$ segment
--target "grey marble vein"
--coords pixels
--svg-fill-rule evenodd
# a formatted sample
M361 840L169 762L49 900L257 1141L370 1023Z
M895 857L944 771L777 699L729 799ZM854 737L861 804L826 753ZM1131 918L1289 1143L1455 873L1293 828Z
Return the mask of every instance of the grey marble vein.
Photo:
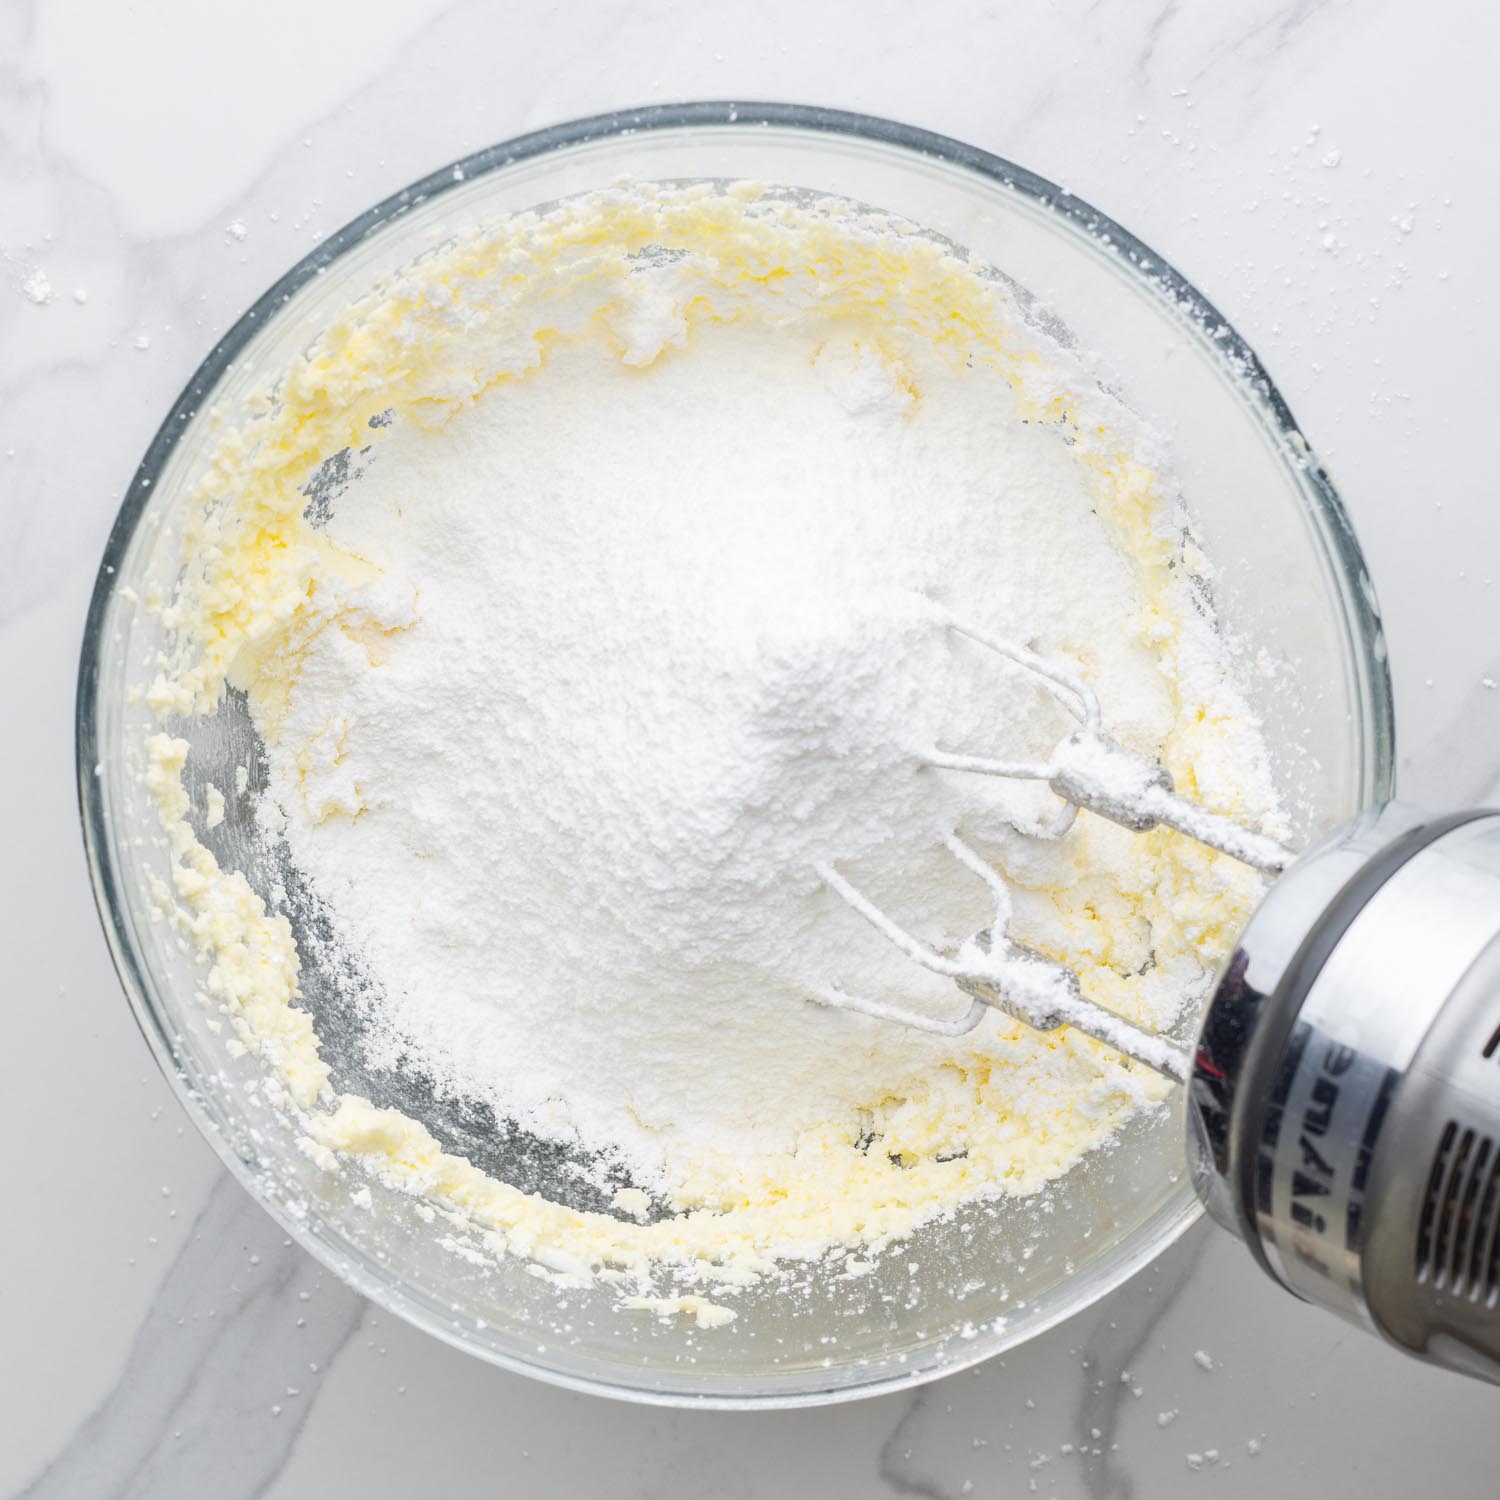
M1232 78L1244 89L1247 103L1259 99L1272 79L1271 66L1316 31L1313 23L1345 5L1346 0L1286 0L1263 8L1227 8L1225 14L1242 22L1207 46L1193 65L1185 71L1184 82L1195 87L1215 75ZM1368 4L1364 13L1366 18L1380 7Z
M1179 0L1167 0L1143 29L1138 52L1134 62L1132 71L1138 82L1144 83L1150 74L1151 65L1163 36L1179 10Z
M1102 1303L1084 1347L1084 1355L1093 1378L1083 1383L1077 1421L1079 1433L1101 1432L1092 1445L1102 1451L1095 1455L1092 1451L1080 1468L1081 1479L1091 1500L1135 1500L1138 1490L1125 1458L1116 1450L1122 1409L1131 1386L1122 1378L1170 1311L1176 1294L1199 1267L1211 1228L1201 1223L1152 1270L1133 1281L1125 1292ZM1148 1298L1140 1289L1148 1280L1154 1291Z
M362 1297L327 1275L296 1247L226 1173L220 1176L166 1274L112 1389L72 1434L59 1454L20 1492L24 1500L253 1500L272 1486L313 1408L322 1380L360 1325L366 1306Z
M952 1495L930 1476L915 1472L906 1447L933 1397L933 1387L927 1386L915 1390L904 1413L881 1446L878 1461L879 1479L891 1493L914 1500L952 1500Z

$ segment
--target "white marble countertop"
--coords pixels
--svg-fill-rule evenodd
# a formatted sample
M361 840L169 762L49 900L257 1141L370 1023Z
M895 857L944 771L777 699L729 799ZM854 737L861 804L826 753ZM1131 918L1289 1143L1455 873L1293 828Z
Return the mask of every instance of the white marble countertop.
M1393 647L1405 793L1450 802L1482 795L1500 769L1500 511L1488 462L1500 303L1487 249L1500 226L1494 182L1496 10L1462 0L1248 0L1191 7L1169 0L1058 0L1049 4L618 0L575 6L454 0L263 0L257 7L14 0L0 10L0 629L6 841L0 859L8 1024L3 1105L8 1232L0 1236L0 1491L52 1500L74 1497L492 1495L1049 1497L1493 1495L1497 1392L1416 1365L1281 1295L1231 1240L1201 1230L1104 1304L1005 1359L922 1390L833 1409L747 1415L654 1411L566 1393L486 1367L375 1311L287 1243L185 1122L135 1030L91 910L73 802L71 707L83 607L120 493L162 413L215 336L319 235L440 162L542 124L628 104L698 97L792 99L885 114L967 139L1039 170L1121 219L1201 286L1257 348L1341 482L1380 591Z

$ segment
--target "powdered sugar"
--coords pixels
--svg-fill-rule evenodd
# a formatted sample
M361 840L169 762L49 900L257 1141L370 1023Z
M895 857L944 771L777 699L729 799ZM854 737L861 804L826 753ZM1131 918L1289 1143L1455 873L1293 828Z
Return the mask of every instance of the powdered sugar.
M616 1156L641 1180L671 1187L668 1157L789 1150L799 1133L901 1092L949 1054L946 1045L805 1003L816 987L834 984L947 1014L964 998L896 953L823 887L817 866L832 861L928 942L957 945L989 920L988 891L943 845L955 829L1037 891L1071 876L1078 849L1017 836L1051 801L1047 790L922 767L934 745L1045 756L1068 721L1033 684L943 628L943 608L1059 655L1108 685L1111 729L1150 751L1170 732L1176 704L1156 653L1129 627L1141 604L1131 565L1100 523L1087 473L1053 432L1020 421L1013 389L997 371L955 365L916 339L880 339L781 309L686 336L684 270L643 266L609 335L554 354L543 374L508 385L437 432L398 423L327 521L338 548L375 566L326 581L328 620L297 652L284 711L261 714L289 847L375 983L363 998L389 1060L412 1055L445 1086L549 1134ZM1105 838L1098 874L1137 855ZM1181 989L1162 983L1156 1019L1166 1019Z

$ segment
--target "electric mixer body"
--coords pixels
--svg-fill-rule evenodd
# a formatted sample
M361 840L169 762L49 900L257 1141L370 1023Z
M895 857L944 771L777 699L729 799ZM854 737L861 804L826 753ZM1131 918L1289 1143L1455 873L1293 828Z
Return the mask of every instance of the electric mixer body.
M1188 1088L1189 1156L1196 1188L1213 1218L1244 1240L1263 1269L1287 1289L1431 1362L1500 1383L1500 812L1424 816L1394 805L1348 826L1297 861L1273 884L1222 972L1200 1024Z

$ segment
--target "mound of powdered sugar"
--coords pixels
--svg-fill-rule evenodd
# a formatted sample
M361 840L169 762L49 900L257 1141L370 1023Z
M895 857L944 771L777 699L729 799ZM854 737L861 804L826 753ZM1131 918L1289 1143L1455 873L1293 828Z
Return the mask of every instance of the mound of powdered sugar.
M1021 422L1003 377L904 349L901 358L811 318L787 328L742 319L637 368L600 339L554 356L543 375L507 387L434 434L410 425L387 436L364 476L333 506L329 535L380 571L339 583L339 610L300 655L285 716L270 734L272 785L293 857L336 912L339 932L378 982L367 1000L392 1056L415 1053L443 1084L534 1126L616 1154L648 1180L674 1141L734 1150L788 1148L796 1135L930 1065L937 1045L915 1034L808 1005L808 991L829 984L943 1013L965 1008L955 989L901 957L821 884L816 866L830 860L901 921L936 943L961 942L989 920L985 887L942 846L951 831L1040 875L1069 867L1070 849L1022 848L1012 828L1047 805L1039 789L923 768L920 758L938 743L993 754L1044 753L1069 725L1034 682L941 628L937 606L1080 663L1107 685L1113 731L1149 748L1170 728L1174 704L1155 657L1125 628L1140 605L1129 566L1096 517L1086 477L1053 432Z

